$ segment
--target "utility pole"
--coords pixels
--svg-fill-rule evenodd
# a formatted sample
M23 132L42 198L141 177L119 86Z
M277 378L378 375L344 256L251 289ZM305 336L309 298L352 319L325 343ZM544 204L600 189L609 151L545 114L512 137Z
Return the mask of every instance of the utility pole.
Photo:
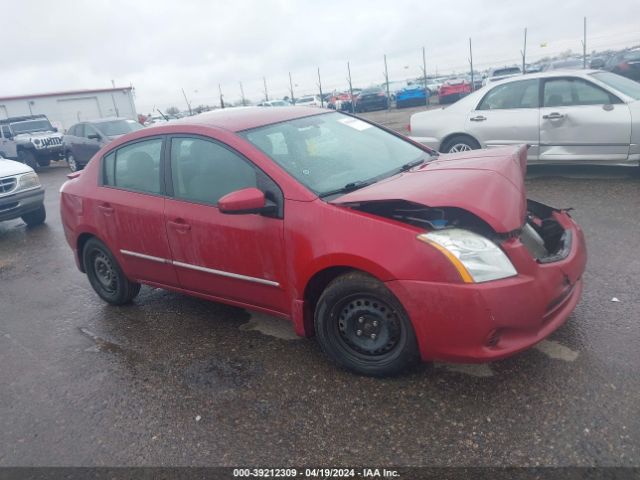
M192 115L192 111L191 106L188 100L185 92L183 88L182 87L182 91L185 101L187 104L190 116Z
M219 83L219 92L220 106L223 110L225 107L223 97L222 88L221 90L221 86Z
M425 48L423 45L422 49L422 53L423 67L422 66L424 84L425 96L425 105L428 105L429 101L427 94L427 84L426 63L426 55Z
M293 84L292 79L291 72L289 72L290 88L290 93L291 97L290 98L293 105L295 105L295 99L294 95Z
M470 64L471 76L471 91L474 91L474 72L473 63L472 44L472 40L473 39L469 38L469 51L470 55L469 60Z
M324 108L324 102L322 88L320 72L319 66L317 70L318 76L318 86L320 94L321 103L321 107Z
M387 62L386 53L384 56L384 63L385 71L384 73L385 77L385 81L387 97L387 110L391 109L390 108L390 93L389 82L388 73Z
M526 58L527 38L527 29L525 26L524 33L524 46L522 52L521 50L522 62L522 73L525 74L526 72Z
M267 88L266 77L263 77L264 89L265 101L269 101L268 92Z
M583 47L583 68L586 69L587 67L587 59L586 55L587 43L587 19L588 18L584 17L583 26L583 39L582 43Z
M242 82L239 82L240 90L241 94L242 104L244 106L246 106L246 102L243 87Z
M348 72L348 81L350 94L351 112L351 113L355 113L355 108L353 94L352 82L350 68L350 64L351 63L347 62Z

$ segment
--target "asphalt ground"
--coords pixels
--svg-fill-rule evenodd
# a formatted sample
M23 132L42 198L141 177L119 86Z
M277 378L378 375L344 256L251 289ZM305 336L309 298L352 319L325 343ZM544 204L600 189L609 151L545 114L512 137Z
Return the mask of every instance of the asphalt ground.
M286 321L145 286L133 306L113 307L103 304L77 269L63 235L58 210L60 188L68 170L57 164L39 174L46 188L47 224L30 230L19 220L0 223L0 466L69 465L257 465L261 466L310 465L565 466L569 465L640 466L640 298L637 287L640 276L640 177L630 169L570 167L531 167L526 183L530 197L555 206L576 208L572 214L585 230L589 254L583 298L566 324L538 346L504 361L481 365L424 364L396 379L365 378L340 370L326 360L314 339L297 339ZM401 130L412 110L368 113L369 117Z

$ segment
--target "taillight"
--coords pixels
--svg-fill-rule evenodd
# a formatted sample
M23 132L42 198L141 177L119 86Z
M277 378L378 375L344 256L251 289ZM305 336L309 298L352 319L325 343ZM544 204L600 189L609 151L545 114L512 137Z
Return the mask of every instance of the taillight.
M382 92L377 94L379 95L377 96L382 97L386 96L386 94Z
M411 133L411 124L409 124L411 123L407 124L406 128L409 133Z

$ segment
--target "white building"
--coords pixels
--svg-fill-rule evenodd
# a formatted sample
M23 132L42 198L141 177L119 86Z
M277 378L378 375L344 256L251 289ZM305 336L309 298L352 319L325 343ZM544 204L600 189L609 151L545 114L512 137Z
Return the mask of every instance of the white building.
M23 115L45 114L54 126L64 129L79 121L118 116L138 120L133 97L132 87L72 91L7 97L0 97L0 118L4 118Z

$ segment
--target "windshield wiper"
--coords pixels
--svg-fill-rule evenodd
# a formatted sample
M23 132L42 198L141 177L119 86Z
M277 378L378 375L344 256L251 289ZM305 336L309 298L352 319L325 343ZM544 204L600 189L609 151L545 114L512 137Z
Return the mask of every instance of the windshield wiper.
M319 197L322 198L333 195L350 192L370 185L376 182L378 180L360 180L358 181L350 182L338 189L333 190L329 191L319 194Z
M398 170L398 172L404 172L409 170L417 166L422 164L426 161L424 158L420 158L415 160L411 162L409 162L401 166Z

